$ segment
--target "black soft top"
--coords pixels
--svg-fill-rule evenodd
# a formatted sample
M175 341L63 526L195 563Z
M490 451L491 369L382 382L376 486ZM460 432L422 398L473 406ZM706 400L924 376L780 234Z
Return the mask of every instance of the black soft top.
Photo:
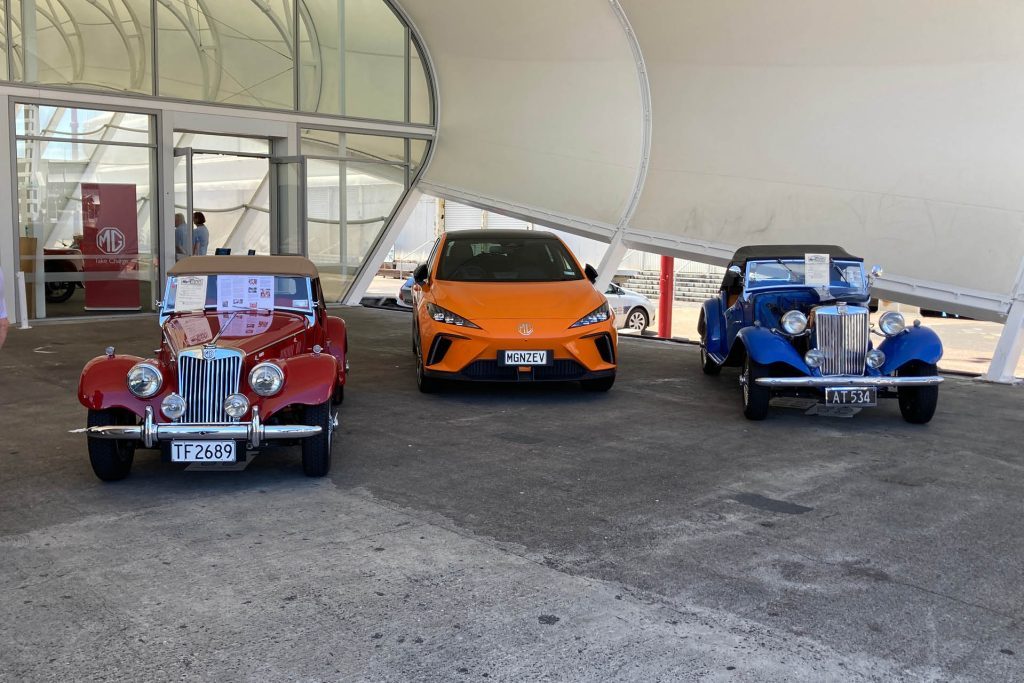
M751 260L774 259L803 259L807 253L827 253L833 259L853 260L863 262L863 258L852 255L841 247L834 245L751 245L742 247L736 251L730 261L730 265L742 265Z

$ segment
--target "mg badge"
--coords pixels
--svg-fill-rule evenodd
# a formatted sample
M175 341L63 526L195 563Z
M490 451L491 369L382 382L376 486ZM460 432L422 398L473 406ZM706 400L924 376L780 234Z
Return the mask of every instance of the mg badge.
M531 324L527 322L523 322L517 327L517 331L524 336L529 336L534 332L534 328Z
M206 360L214 360L216 356L216 347L208 346L203 348L203 358Z
M840 316L844 316L848 314L847 307L847 302L837 302L837 312Z

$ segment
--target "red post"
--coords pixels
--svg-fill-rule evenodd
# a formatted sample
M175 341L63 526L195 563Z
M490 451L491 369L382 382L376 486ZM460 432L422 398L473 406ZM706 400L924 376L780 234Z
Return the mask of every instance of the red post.
M672 315L674 296L674 258L670 256L661 256L661 269L659 285L658 336L662 338L672 338Z

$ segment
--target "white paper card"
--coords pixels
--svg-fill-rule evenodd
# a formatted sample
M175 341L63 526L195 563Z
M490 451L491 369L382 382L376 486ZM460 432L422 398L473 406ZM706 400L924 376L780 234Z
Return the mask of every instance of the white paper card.
M217 307L219 311L256 310L272 310L274 302L273 294L274 290L274 276L219 275L217 281Z
M204 275L195 275L191 276L179 276L176 281L174 312L202 311L205 307L208 277Z
M805 269L804 280L806 285L813 286L829 286L830 282L830 258L828 254L815 254L807 253L805 256Z

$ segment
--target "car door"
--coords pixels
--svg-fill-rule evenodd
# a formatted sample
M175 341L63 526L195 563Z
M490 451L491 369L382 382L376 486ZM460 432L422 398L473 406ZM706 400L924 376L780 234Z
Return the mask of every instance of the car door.
M622 327L626 324L626 319L625 315L630 305L624 292L618 285L611 283L606 290L605 295L609 305L615 317L615 324L618 329Z

